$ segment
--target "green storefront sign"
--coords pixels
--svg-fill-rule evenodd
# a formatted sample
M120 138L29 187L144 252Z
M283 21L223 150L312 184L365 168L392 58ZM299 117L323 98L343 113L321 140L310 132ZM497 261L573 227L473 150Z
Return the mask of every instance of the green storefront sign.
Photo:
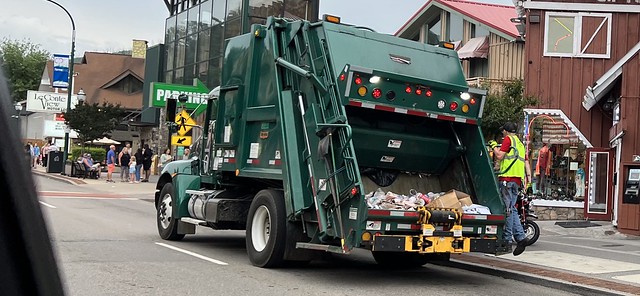
M187 95L188 99L185 105L186 109L192 110L196 110L196 115L204 111L206 107L209 90L200 80L194 78L194 86L153 82L151 84L151 101L153 107L165 107L167 98L177 98L178 95L183 94Z

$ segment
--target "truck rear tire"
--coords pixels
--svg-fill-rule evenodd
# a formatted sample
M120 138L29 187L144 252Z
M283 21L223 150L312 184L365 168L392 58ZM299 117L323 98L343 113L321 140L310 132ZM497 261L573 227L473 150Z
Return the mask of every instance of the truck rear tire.
M430 257L428 256L416 253L396 252L380 252L372 251L372 254L375 260L378 264L387 268L401 269L406 268L417 268L422 266L426 264L430 261Z
M184 238L185 234L178 234L178 222L174 215L177 208L175 205L175 201L173 187L172 183L166 183L163 187L160 193L157 209L157 226L160 237L165 240L178 241Z
M257 193L252 202L249 210L246 228L246 246L250 261L254 265L260 267L270 268L282 266L284 262L284 256L286 245L286 227L287 219L283 193L275 190L262 190Z

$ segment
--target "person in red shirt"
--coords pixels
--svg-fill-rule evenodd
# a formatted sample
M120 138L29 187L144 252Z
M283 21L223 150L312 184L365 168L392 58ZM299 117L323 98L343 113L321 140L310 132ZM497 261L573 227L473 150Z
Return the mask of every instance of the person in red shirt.
M545 192L545 188L546 178L548 167L550 155L549 148L547 144L548 143L544 143L538 154L537 167L537 173L539 174L538 183L538 187L541 192L544 196Z

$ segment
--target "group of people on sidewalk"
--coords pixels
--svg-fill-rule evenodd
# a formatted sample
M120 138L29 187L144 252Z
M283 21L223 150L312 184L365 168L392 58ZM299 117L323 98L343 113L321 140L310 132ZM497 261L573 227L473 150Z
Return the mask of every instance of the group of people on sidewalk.
M47 160L47 156L50 151L58 151L58 147L54 144L46 143L41 147L36 143L29 142L24 146L27 162L32 168L34 168L39 165L42 166L46 166Z
M116 153L116 147L112 144L107 154L107 182L111 182L116 183L113 179L113 173L117 164L121 167L120 175L120 181L132 183L149 182L149 178L151 174L151 168L154 152L150 149L148 144L145 144L134 152L129 143L128 143L121 149L120 153Z

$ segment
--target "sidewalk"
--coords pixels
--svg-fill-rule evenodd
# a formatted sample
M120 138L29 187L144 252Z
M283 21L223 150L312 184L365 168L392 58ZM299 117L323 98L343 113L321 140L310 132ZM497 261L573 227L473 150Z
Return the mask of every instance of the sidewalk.
M152 199L155 192L155 187L159 177L158 175L151 175L148 182L135 183L121 182L119 168L118 166L112 177L115 182L116 183L106 182L107 172L102 172L99 179L94 179L88 178L84 179L75 177L64 176L59 173L46 173L46 168L39 166L32 170L32 173L41 176L81 187L88 188L97 192L127 195L133 195Z
M630 236L619 233L610 222L593 221L601 226L582 228L566 228L556 225L556 221L535 221L539 224L542 233L538 242L528 247L522 255L516 257L510 254L498 256L479 254L467 254L453 257L447 265L550 287L584 295L640 295L640 237Z

